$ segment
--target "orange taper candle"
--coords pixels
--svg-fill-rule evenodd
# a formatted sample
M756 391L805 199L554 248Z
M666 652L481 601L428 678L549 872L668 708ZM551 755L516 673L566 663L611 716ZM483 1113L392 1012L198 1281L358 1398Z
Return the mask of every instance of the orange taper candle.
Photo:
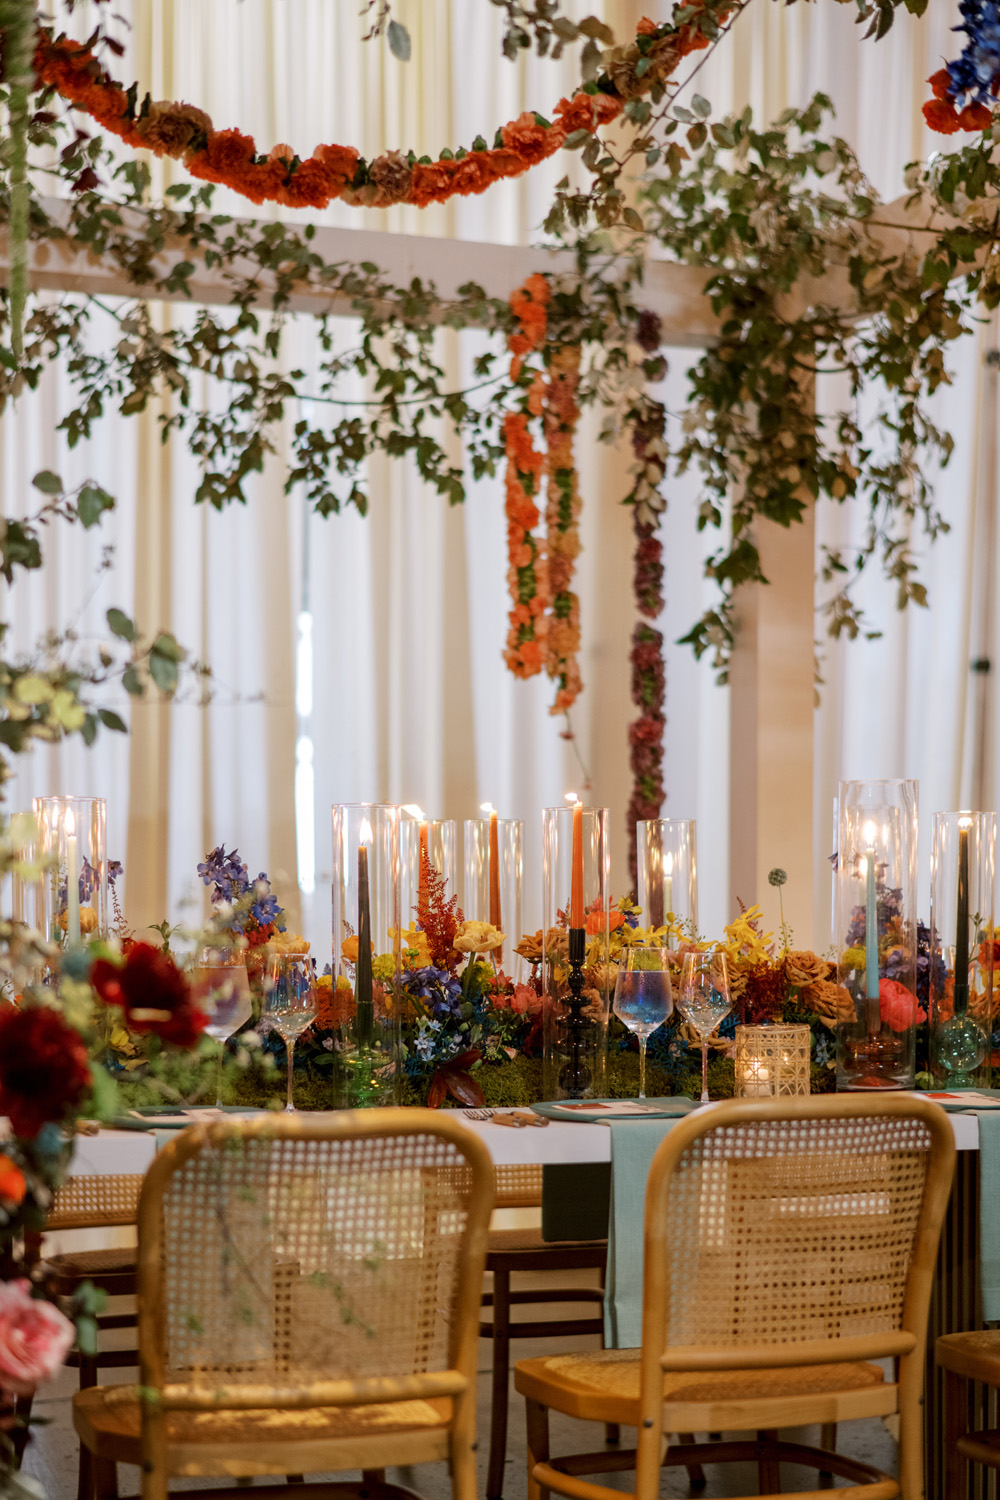
M583 893L583 807L581 802L577 801L573 808L572 841L572 868L570 914L570 928L581 929L585 927Z
M498 841L498 813L494 810L490 812L489 831L489 921L498 931L502 928L501 914L499 858Z

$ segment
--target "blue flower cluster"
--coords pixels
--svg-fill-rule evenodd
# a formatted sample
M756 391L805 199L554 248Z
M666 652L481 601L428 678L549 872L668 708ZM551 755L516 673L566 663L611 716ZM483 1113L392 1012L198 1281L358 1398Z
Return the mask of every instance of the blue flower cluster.
M426 1006L433 1020L442 1023L461 1020L462 1008L462 994L461 983L446 970L428 966L403 973L402 988Z
M79 900L81 905L89 904L98 887L99 881L98 872L84 856L79 877ZM108 863L108 881L111 886L124 873L121 861L113 860ZM68 888L66 878L60 881L58 892L58 901L61 910L67 906Z
M962 20L955 30L966 34L968 38L960 58L947 64L950 85L949 94L958 110L974 101L990 108L995 101L992 86L1000 71L1000 0L961 0L959 8Z
M878 929L880 938L886 935L892 922L902 916L902 888L887 888L878 886ZM852 918L846 938L846 947L852 947L864 944L866 936L866 911L864 905L858 905L852 909Z
M281 909L270 887L266 874L262 871L254 882L250 881L247 865L239 858L236 847L228 854L223 844L211 851L197 867L197 872L206 886L213 886L212 897L213 905L234 904L246 898L252 889L255 899L249 910L249 915L261 928L277 921ZM235 916L232 925L235 931L243 931L243 918Z

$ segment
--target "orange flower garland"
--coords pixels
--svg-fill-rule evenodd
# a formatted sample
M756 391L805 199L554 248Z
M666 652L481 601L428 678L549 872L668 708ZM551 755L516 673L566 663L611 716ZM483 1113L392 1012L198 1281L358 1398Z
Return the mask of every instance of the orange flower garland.
M573 705L582 687L577 654L580 645L579 598L570 588L580 547L578 522L581 505L573 453L573 440L580 413L576 402L581 356L579 345L556 348L551 355L544 407L544 426L547 446L546 467L547 478L546 545L551 613L546 639L546 671L558 687L550 713L566 712Z
M538 372L524 394L521 411L508 412L503 423L506 455L506 511L508 526L508 584L512 598L505 662L515 676L526 678L537 674L545 664L544 643L546 628L547 567L534 531L541 517L534 497L539 494L545 458L534 446L529 428L529 418L541 414L543 382ZM521 380L525 356L544 342L547 325L546 307L551 294L547 278L537 273L511 295L511 306L520 329L507 338L512 357L510 372L512 382Z
M136 84L126 89L105 71L89 46L66 37L53 38L47 30L39 28L34 64L38 87L49 87L134 149L144 149L181 161L193 177L226 186L258 204L269 200L289 207L323 209L335 198L357 206L385 207L402 202L420 207L456 196L483 193L494 181L520 175L561 148L575 131L593 132L617 118L628 100L666 80L686 54L708 46L708 38L689 24L676 30L642 19L633 43L613 50L610 72L555 107L553 123L529 110L497 131L492 148L479 136L470 150L445 151L437 162L393 150L367 163L354 147L319 145L310 157L302 158L288 145L278 144L265 156L259 155L253 138L234 128L216 130L206 112L185 102L139 100Z

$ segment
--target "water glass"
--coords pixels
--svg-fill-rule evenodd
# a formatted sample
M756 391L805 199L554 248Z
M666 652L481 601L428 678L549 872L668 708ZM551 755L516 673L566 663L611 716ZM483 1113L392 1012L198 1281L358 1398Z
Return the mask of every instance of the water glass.
M252 1017L252 1000L246 965L225 960L214 950L205 950L201 962L192 970L193 992L199 1006L208 1018L205 1030L218 1044L216 1107L222 1107L221 1086L222 1064L225 1042Z
M613 1006L614 1012L627 1028L637 1036L640 1056L639 1100L645 1099L646 1048L648 1038L673 1012L673 999L670 970L671 952L666 947L636 946L628 948L626 958L617 973Z
M287 1098L285 1112L294 1112L293 1093L293 1063L296 1038L314 1021L318 1001L316 993L313 962L307 953L268 954L264 974L262 1011L285 1042L287 1054Z
M683 955L678 1008L684 1017L697 1031L701 1040L702 1060L702 1088L700 1101L703 1105L709 1102L707 1083L708 1051L707 1039L732 1009L727 962L724 954L694 952Z

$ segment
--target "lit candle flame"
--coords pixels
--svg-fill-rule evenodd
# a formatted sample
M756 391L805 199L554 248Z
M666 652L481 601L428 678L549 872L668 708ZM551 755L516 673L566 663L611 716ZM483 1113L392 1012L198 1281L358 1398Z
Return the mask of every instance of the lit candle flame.
M424 820L424 814L419 805L413 804L405 804L401 809L415 819L422 821Z
M864 837L868 847L873 848L875 843L877 831L876 825L872 822L867 822L864 828Z
M575 791L567 791L564 798L572 805L579 803L580 799L578 795Z
M672 875L673 860L672 853L669 852L664 855L664 869L665 873L668 877Z
M480 805L480 810L490 815L495 814L496 809L492 803L489 802L485 802Z
M366 817L361 823L360 834L360 843L365 846L370 845L373 840L372 829Z
M971 812L964 812L959 815L958 826L962 829L969 829L972 825L973 818Z
M65 823L65 830L67 837L74 837L76 832L75 827L75 817L72 809L68 809L66 814Z

